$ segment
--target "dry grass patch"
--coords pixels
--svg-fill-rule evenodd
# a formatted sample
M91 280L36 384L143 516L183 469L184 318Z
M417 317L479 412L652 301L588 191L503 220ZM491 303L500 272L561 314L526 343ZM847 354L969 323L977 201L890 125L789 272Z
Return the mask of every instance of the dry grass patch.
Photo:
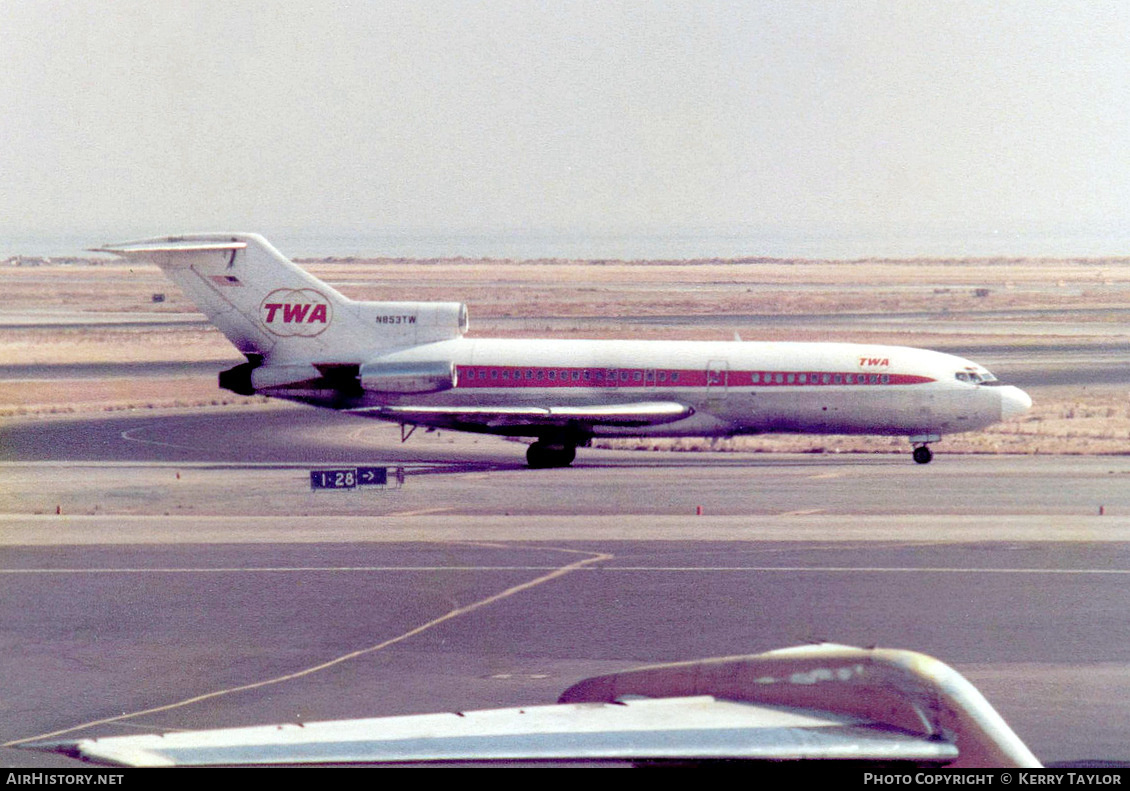
M1120 388L1081 389L1061 388L1032 388L1034 406L1024 416L975 432L945 436L935 447L941 453L1098 455L1130 453L1130 393ZM893 453L909 453L910 446L906 438L834 435L769 435L726 438L658 438L599 440L593 443L598 447L677 452Z
M472 337L529 337L730 340L736 330L744 340L827 341L828 331L760 326L750 315L820 315L925 312L934 317L929 338L914 338L910 344L947 347L1065 343L1093 343L1100 349L1125 340L1109 329L1130 303L1130 258L1059 260L913 260L809 261L750 259L664 262L357 259L330 259L304 264L309 271L355 299L465 301L471 309ZM1124 453L1130 446L1130 418L1127 393L1119 388L1034 389L1035 407L1023 418L975 434L947 436L939 446L941 452L998 453ZM77 329L27 326L6 331L0 341L0 365L61 365L77 363L241 361L237 351L213 328L99 326ZM195 307L153 266L103 262L96 265L3 267L0 276L6 299L1 311L73 311L143 313L195 313ZM200 376L0 382L0 416L248 402L217 387L214 376ZM907 452L905 438L767 436L717 440L616 440L602 445L672 450L748 450L806 452ZM979 335L964 330L970 321L1010 321L1007 310L1049 310L1039 321L1072 322L1062 335L1027 334L1022 325L1009 326L1007 333ZM876 325L838 334L835 341L907 344L906 327ZM624 327L622 317L663 316L659 323ZM714 317L708 325L693 322L701 316Z
M671 312L698 314L723 312L808 313L908 310L958 311L1036 307L1122 307L1130 290L1130 259L1030 260L1026 259L806 261L750 258L691 262L535 261L444 259L425 261L402 259L333 259L303 263L308 271L355 299L384 300L463 301L470 305L474 315L656 315ZM192 303L152 265L103 262L96 265L4 267L0 272L8 304L26 309L70 309L121 312L195 312ZM988 289L987 296L976 297L975 289ZM151 301L157 293L164 295L164 302Z
M218 406L268 402L264 397L244 397L219 389L213 377L179 377L154 378L64 379L45 381L0 381L0 418L142 409Z
M24 328L6 331L0 339L0 363L12 365L56 365L82 363L163 362L190 362L231 359L236 363L242 361L242 357L218 331L211 327L196 329L155 327L147 329L101 326L80 329L46 328Z

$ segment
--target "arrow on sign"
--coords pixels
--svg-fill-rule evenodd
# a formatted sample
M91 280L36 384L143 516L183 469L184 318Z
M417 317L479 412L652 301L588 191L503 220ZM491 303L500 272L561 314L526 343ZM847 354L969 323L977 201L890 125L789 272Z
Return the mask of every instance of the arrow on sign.
M358 485L371 485L382 486L387 485L387 467L359 467L357 470Z

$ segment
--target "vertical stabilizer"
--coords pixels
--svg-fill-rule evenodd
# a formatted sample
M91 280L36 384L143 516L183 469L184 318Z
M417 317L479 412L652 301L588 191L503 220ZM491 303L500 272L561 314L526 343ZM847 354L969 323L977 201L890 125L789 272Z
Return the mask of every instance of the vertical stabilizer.
M383 351L459 336L465 326L465 308L457 303L394 303L360 302L349 299L290 261L258 234L236 233L162 237L108 245L97 250L154 263L165 272L244 355L271 366L299 363L362 363Z

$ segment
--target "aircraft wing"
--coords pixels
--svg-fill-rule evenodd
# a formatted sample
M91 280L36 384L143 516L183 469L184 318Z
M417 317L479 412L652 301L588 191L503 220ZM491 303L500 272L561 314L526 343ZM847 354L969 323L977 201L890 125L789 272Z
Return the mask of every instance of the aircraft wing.
M75 743L67 752L82 759L131 766L402 763L452 762L637 761L727 759L796 760L801 759L845 759L944 765L958 756L956 746L904 734L876 732L865 723L797 711L785 711L705 697L635 700L617 704L575 704L219 730L91 739Z
M555 705L381 718L99 738L31 746L97 762L132 766L182 765L490 763L527 764L568 761L649 765L667 761L688 762L723 760L848 760L860 764L968 767L1039 767L1038 761L970 683L937 659L913 652L822 644L744 656L656 666L588 679L568 688Z
M694 408L678 402L655 401L591 406L514 406L510 407L384 406L347 410L351 413L404 423L464 430L495 430L507 428L542 427L564 427L578 425L597 425L623 427L638 427L658 425L681 420L694 414Z

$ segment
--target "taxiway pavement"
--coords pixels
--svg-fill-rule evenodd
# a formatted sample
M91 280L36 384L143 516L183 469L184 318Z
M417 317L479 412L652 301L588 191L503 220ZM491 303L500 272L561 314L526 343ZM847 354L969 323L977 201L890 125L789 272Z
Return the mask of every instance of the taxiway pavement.
M24 740L545 703L579 678L647 663L756 652L812 640L909 648L933 654L966 674L1045 762L1130 761L1130 494L1130 457L946 456L923 468L901 455L656 454L582 450L572 470L524 470L521 444L440 432L400 443L398 428L289 406L7 424L0 440L0 763L9 766L64 766L66 758L15 749ZM311 493L307 469L325 464L404 465L407 478L398 490Z

